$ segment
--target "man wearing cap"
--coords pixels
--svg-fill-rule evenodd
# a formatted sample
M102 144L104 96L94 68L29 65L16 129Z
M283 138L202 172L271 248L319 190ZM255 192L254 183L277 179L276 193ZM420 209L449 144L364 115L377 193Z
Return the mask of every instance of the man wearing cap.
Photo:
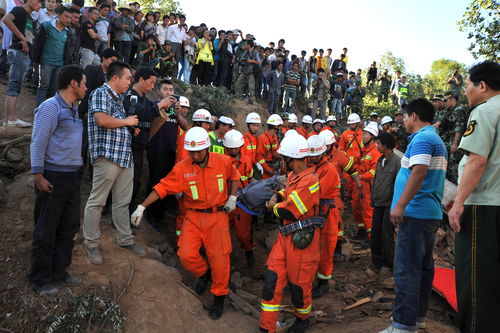
M289 171L286 188L273 196L266 204L267 209L272 212L278 218L282 220L277 239L272 248L266 263L267 267L263 288L259 326L260 332L272 333L276 332L276 323L278 319L284 289L288 284L290 291L296 319L289 332L305 332L309 325L309 318L312 308L312 285L317 269L320 258L320 233L318 227L323 224L325 218L319 217L319 200L320 188L318 176L314 173L314 169L308 167L306 159L309 149L306 139L301 136L291 136L284 138L278 152L284 158L286 166Z
M458 164L463 155L462 153L458 152L458 146L462 137L466 130L467 120L468 116L466 110L458 103L459 95L451 91L445 94L445 102L446 110L440 119L442 130L443 140L448 150L449 157L447 173L447 179L456 184L458 179Z
M234 125L235 125L234 121L230 118L225 116L221 116L216 122L215 125L214 130L209 132L210 141L211 145L209 151L215 153L224 154L223 138L226 133L231 130Z
M391 130L392 133L396 136L397 140L397 149L404 153L408 144L408 134L404 125L404 116L402 111L398 109L395 114L395 123Z
M307 138L308 138L314 135L319 135L319 134L322 130L324 125L324 121L321 119L317 118L313 120L312 125L312 131L308 134Z
M184 145L190 156L179 163L156 185L148 196L132 215L131 219L134 224L138 225L142 218L145 208L156 201L168 195L183 193L185 203L187 211L179 241L178 255L182 265L198 279L195 290L201 296L212 279L210 291L214 296L214 301L209 313L209 317L214 320L219 319L223 312L224 298L229 292L228 286L230 273L231 238L229 228L229 219L228 214L236 208L236 194L239 186L240 174L231 162L228 156L209 152L210 142L208 134L205 130L199 127L193 127L186 133ZM208 260L208 264L200 253L201 246L204 246Z
M114 35L114 45L116 49L120 54L120 60L127 62L130 58L131 48L133 39L132 34L134 27L134 20L131 16L133 10L128 6L119 7L119 11L122 13L118 17L114 18L113 22L115 34Z
M241 150L242 154L248 157L251 161L253 165L257 165L257 138L256 134L260 127L261 123L261 118L259 114L254 112L250 112L246 118L247 130L244 135L244 139L245 143ZM260 168L262 167L257 167L262 175L263 170Z
M380 83L380 85L378 97L378 104L382 101L387 102L388 100L389 93L391 84L391 77L388 73L388 72L387 68L377 79Z
M430 100L434 107L436 111L435 119L434 120L433 125L437 130L439 135L441 136L441 131L440 129L442 114L445 110L445 106L444 97L442 94L434 94L430 99Z

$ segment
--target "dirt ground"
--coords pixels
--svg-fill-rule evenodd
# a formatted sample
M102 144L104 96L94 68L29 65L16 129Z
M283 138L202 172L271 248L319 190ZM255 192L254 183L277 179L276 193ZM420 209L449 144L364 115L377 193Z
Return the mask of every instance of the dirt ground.
M175 254L176 249L174 223L173 219L166 216L161 232L156 232L145 222L136 233L137 243L148 248L148 258L137 258L119 249L116 245L110 214L104 214L101 222L102 238L101 243L105 264L97 267L87 261L83 253L81 233L77 239L70 273L82 277L82 286L64 289L57 297L38 297L26 278L29 271L33 215L34 191L32 178L27 171L11 179L2 177L7 189L6 195L0 204L0 332L45 332L55 317L67 311L71 299L76 295L83 294L96 287L118 294L124 293L118 304L126 315L123 332L257 332L257 319L233 307L230 301L226 300L224 315L219 321L208 319L206 305L212 301L208 291L202 297L194 296L191 289L196 281L179 264ZM369 252L356 244L349 260L336 263L329 294L313 302L313 312L317 315L309 332L377 332L388 326L391 314L390 306L380 307L379 303L368 303L350 310L343 310L347 306L380 291L384 293L384 299L390 304L394 296L393 290L385 288L384 279L368 269L370 264ZM257 264L255 269L247 268L244 254L233 236L233 252L231 256L231 288L258 311L266 258L269 251L266 239L276 226L259 223L254 228ZM433 292L428 318L427 329L420 331L445 333L458 332L452 325L453 312L441 297ZM25 92L19 100L19 115L22 119L29 120L32 113L33 96ZM289 296L287 292L282 303L285 307L280 316L280 321L292 323L293 317ZM8 129L0 131L0 141L27 133L29 130ZM90 188L90 181L85 177L82 192L82 213ZM349 224L351 219L347 210L344 219ZM348 225L347 234L352 233L353 227ZM4 109L2 99L0 109ZM234 118L240 120L241 114Z

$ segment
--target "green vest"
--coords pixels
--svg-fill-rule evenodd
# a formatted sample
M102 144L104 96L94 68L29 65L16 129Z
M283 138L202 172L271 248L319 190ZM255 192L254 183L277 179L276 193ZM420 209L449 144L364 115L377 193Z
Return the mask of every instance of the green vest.
M212 131L208 133L210 138L211 146L209 150L211 152L215 153L224 154L224 148L222 144L222 140L219 141L213 131Z

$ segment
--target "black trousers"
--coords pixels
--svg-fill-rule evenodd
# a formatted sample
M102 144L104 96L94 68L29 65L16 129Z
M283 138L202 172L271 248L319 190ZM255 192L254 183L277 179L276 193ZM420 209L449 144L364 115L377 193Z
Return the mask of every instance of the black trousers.
M210 84L211 78L211 70L213 66L210 62L205 62L200 60L198 64L198 81L199 85L206 86Z
M118 52L120 55L120 60L128 63L130 57L132 45L132 41L115 41L115 47Z
M149 177L147 187L147 193L149 194L155 185L171 171L174 166L176 156L175 152L148 152L147 156L149 165ZM173 205L176 199L172 196L168 196L162 200L158 200L147 208L147 215L159 221L162 219L165 211L167 207Z
M393 267L394 257L394 250L395 246L394 241L394 227L390 221L390 206L375 206L373 210L372 220L371 243L371 251L373 264L378 267L384 266L389 267Z
M129 210L131 215L135 209L137 205L136 200L137 195L140 189L141 183L141 179L144 161L144 150L138 149L133 149L132 152L134 167L133 190L131 200L129 206Z
M500 206L476 206L466 205L461 220L461 231L455 235L456 281L459 318L459 329L464 333L498 332L500 324Z
M44 176L53 186L53 191L49 193L35 189L36 199L34 213L35 227L32 244L30 281L38 286L53 281L61 280L67 277L66 268L71 264L74 239L80 228L80 202L81 198L80 189L82 174L82 170L75 172L57 172L45 171Z

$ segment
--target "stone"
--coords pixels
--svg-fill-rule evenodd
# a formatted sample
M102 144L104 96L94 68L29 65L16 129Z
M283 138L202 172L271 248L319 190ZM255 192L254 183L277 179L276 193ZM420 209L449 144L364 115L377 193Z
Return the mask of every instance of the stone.
M230 280L231 284L236 288L234 289L241 289L243 286L243 281L240 272L236 271L231 275Z
M147 246L146 249L147 252L149 257L152 259L160 261L162 261L162 254L156 249L152 247Z
M352 291L355 295L359 293L360 291L361 293L361 288L360 288L353 284L348 284L347 287L348 290Z

